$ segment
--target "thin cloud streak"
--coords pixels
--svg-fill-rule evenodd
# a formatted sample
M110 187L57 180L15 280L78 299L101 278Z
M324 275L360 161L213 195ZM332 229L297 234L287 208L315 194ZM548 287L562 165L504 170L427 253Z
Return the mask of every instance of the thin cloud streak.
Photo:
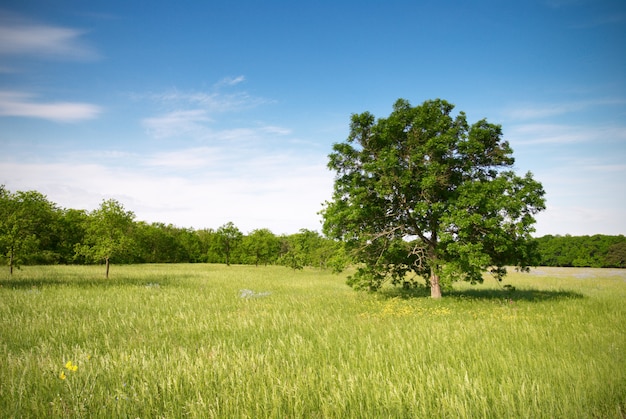
M217 83L216 82L215 87L230 86L234 86L243 82L246 80L245 76L241 75L240 76L234 77L226 77L221 80Z
M0 17L0 55L25 56L34 56L38 58L58 58L74 60L91 60L99 58L98 54L82 40L84 31L62 27L28 22L16 16L3 13Z
M200 109L193 109L191 110L182 110L174 111L163 115L143 119L142 124L150 135L157 139L191 135L195 137L202 136L206 136L208 132L204 124L212 121L206 110Z
M513 144L529 145L548 144L566 144L579 143L602 142L621 142L626 140L626 126L608 126L598 127L586 125L581 126L560 124L524 124L510 126L507 132L507 139Z
M184 106L195 107L199 107L208 112L217 113L230 112L234 112L253 108L264 104L271 103L269 100L252 96L245 92L241 92L226 94L217 92L183 91L175 89L158 93L132 95L136 98L146 98L161 104L163 106L172 106L179 108Z
M145 128L148 135L158 140L177 138L182 138L196 142L214 142L245 143L257 143L261 141L273 139L277 137L284 137L291 134L291 129L277 126L265 125L250 127L238 127L227 129L217 130L211 127L211 123L215 122L204 109L196 109L194 110L179 110L162 115L143 119L140 124Z
M595 99L597 100L575 101L565 103L531 104L520 104L504 110L504 117L508 119L517 121L521 120L542 119L586 110L593 107L610 106L616 106L623 105L626 101L622 99Z
M74 122L96 118L103 111L100 107L92 104L73 102L38 102L34 101L35 95L21 92L5 91L0 91L0 116L38 118L58 122Z
M141 123L149 135L157 139L184 137L197 141L216 139L236 136L241 137L248 137L255 134L251 131L234 128L229 135L227 131L215 132L208 125L214 122L217 114L241 112L270 102L266 99L253 97L244 92L225 94L217 92L182 91L174 89L160 93L136 94L130 95L136 100L148 100L156 103L162 108L169 108L171 109L159 115L142 118ZM283 135L289 131L280 127L267 126L263 128L266 132Z
M266 99L253 98L244 93L224 95L218 93L184 92L175 90L159 94L152 94L145 96L165 106L174 105L175 109L159 115L143 118L140 124L145 128L148 135L156 139L182 138L196 142L215 142L256 143L260 141L272 141L279 137L285 137L292 133L291 129L275 125L267 125L257 122L251 127L236 126L226 129L217 129L211 124L224 124L224 116L217 119L217 114L221 114L226 112L237 113L264 103L269 103Z

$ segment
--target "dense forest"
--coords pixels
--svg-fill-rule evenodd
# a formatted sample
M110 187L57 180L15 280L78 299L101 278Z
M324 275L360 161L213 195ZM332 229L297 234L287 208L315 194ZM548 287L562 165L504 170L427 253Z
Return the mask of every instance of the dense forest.
M277 264L297 269L308 266L341 270L349 261L341 243L326 238L315 231L303 229L292 235L276 235L268 229L256 229L244 235L231 221L215 229L209 228L198 230L160 223L149 223L135 220L135 215L115 200L104 201L98 210L90 211L60 208L37 191L11 192L0 184L0 260L12 269L22 264L71 264L102 263L109 260L114 263L214 263L262 265ZM546 236L535 239L539 256L537 265L572 267L626 267L626 240L625 236Z
M557 236L548 235L535 239L540 257L538 265L545 266L570 267L622 268L626 268L626 239L625 235L613 236L604 235L582 236Z

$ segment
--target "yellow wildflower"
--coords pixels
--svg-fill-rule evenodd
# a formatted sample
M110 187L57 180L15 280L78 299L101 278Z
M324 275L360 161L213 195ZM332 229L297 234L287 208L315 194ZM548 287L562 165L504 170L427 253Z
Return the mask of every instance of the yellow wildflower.
M78 366L73 364L70 359L65 365L65 368L70 371L74 371L73 372L77 371L78 367Z
M65 380L66 379L66 375L65 374L62 370L60 374L59 373L59 377L61 380Z

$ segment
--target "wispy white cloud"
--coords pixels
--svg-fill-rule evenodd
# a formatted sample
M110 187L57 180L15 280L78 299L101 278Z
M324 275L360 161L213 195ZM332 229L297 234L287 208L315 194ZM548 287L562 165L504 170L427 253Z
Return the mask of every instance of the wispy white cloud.
M95 118L103 111L100 107L92 104L76 102L39 102L35 100L36 96L28 93L11 91L0 91L0 116L26 117L44 119L57 122L75 122Z
M252 96L245 92L238 92L226 94L217 92L189 91L181 91L177 89L172 89L158 93L151 93L146 95L138 94L132 95L137 99L147 98L165 107L173 107L177 109L200 108L210 113L227 112L235 112L249 109L272 102L266 99Z
M227 118L224 114L228 113L236 115L261 105L271 103L270 100L251 96L244 92L225 94L218 92L186 91L173 89L168 91L143 95L134 95L135 99L141 100L146 99L157 103L160 108L170 108L170 111L145 118L141 122L151 136L158 139L183 137L190 140L205 142L210 141L247 142L290 135L291 129L275 125L268 125L258 121L248 123L244 123L237 117L228 124L229 128L216 128L223 125Z
M508 128L507 133L507 139L513 144L527 145L548 144L561 144L584 143L596 142L601 143L619 142L626 141L626 126L615 125L613 126L600 126L556 124L532 124L513 125Z
M83 40L84 31L63 27L31 22L15 15L0 12L0 55L27 56L33 56L37 58L54 58L78 60L95 59L99 57L98 53Z
M215 87L230 86L234 86L243 82L246 80L245 76L241 75L240 76L234 77L226 77L221 80L217 83L216 83Z
M207 135L208 130L204 125L212 120L205 109L194 109L190 110L180 110L167 113L162 115L146 118L141 122L149 134L158 139L190 135L196 137Z
M268 134L281 135L279 136L288 135L292 133L290 129L278 126L265 126L261 128L262 131Z
M256 125L249 127L236 127L218 130L211 126L215 119L209 117L207 111L200 109L193 110L181 110L143 119L141 122L148 134L156 139L167 139L182 138L196 142L229 143L237 142L241 144L254 142L255 143L289 135L291 130L280 126Z
M557 103L542 103L534 104L528 103L516 104L505 109L503 113L506 118L517 121L522 120L543 119L566 114L583 111L594 107L620 105L626 104L626 100L622 99L599 99L595 100L576 101Z

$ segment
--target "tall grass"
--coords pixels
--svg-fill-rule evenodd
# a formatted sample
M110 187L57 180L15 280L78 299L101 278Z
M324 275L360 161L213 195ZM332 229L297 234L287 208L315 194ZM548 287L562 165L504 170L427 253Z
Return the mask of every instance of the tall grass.
M623 418L626 413L626 271L610 270L541 268L530 274L511 274L507 280L516 290L507 290L491 279L477 287L461 284L441 300L431 300L420 292L406 293L391 289L379 294L357 293L345 286L345 277L315 270L292 271L282 267L264 267L204 265L113 266L111 280L104 280L101 267L25 267L11 278L0 275L0 411L3 417L311 417L470 417Z

